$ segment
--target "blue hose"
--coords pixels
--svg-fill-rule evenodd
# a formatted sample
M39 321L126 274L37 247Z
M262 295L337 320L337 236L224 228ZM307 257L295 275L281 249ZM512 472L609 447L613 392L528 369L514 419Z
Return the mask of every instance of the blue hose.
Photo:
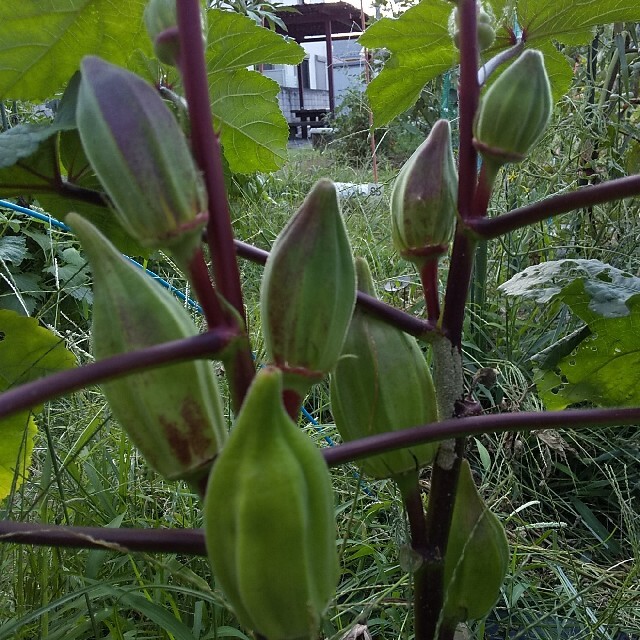
M71 232L71 228L48 214L41 213L15 204L5 200L0 200L0 207L6 208L29 216L40 221L45 222L52 227L62 230ZM162 278L157 274L146 268L141 264L129 257L125 256L130 261L139 268L144 269L147 274L167 289L182 301L185 302L199 313L202 314L202 308L198 302L189 298L181 291ZM322 431L321 426L304 407L300 408L303 415L318 431ZM335 446L335 442L329 435L322 435L329 446ZM371 497L375 497L363 483L362 487L364 492ZM353 476L360 479L357 473Z
M27 215L40 221L48 223L51 227L70 232L71 228L48 214L40 213L4 200L0 200L0 207L10 209ZM186 303L200 313L202 313L202 308L197 302L189 298L181 291L162 278L157 274L146 268L141 264L126 255L125 257L136 266L145 270L147 274L178 297L181 301Z

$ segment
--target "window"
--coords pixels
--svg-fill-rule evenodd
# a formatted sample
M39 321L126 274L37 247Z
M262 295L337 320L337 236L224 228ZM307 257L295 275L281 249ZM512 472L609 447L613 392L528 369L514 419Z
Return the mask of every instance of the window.
M310 89L310 78L309 63L309 59L305 58L300 64L302 83L302 88Z

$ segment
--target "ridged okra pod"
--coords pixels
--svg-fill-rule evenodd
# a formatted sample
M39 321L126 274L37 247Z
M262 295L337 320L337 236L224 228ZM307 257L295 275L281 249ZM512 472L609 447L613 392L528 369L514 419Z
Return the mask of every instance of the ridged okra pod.
M509 548L504 529L500 521L486 506L475 485L468 462L463 460L461 467L445 561L445 581L444 618L456 623L469 619L479 619L487 615L496 602L509 565Z
M81 63L82 78L79 89L76 120L85 153L114 206L115 213L124 229L144 247L169 248L183 269L201 242L201 234L208 217L206 192L185 137L172 113L152 86L137 75L94 56L86 56Z
M424 355L414 338L356 308L340 358L331 377L331 404L336 426L345 441L398 430L437 421L437 405L432 377ZM375 478L386 478L413 472L431 463L435 455L437 444L426 444L389 452L363 459L360 464L365 472ZM356 261L359 289L370 295L376 295L367 262L359 257Z
M292 388L302 395L311 385L324 377L335 364L340 353L355 303L356 293L355 273L350 245L338 203L335 186L330 180L320 180L313 188L301 206L276 239L266 264L261 290L261 317L266 350L269 360L285 372L285 387Z
M205 534L208 553L215 577L241 623L270 640L291 640L316 637L321 615L335 592L338 575L333 493L328 469L318 449L287 415L282 403L282 372L271 367L260 370L253 382L228 440L211 473L205 498Z
M421 266L427 261L437 259L447 252L454 235L457 218L457 195L458 179L451 147L451 133L448 121L439 119L434 125L429 135L402 167L394 184L391 199L392 238L395 248L405 259L410 260Z
M197 485L208 472L212 462L226 439L227 429L217 382L211 362L199 360L153 368L104 383L102 387L113 414L151 466L169 480L183 479ZM188 313L173 296L117 251L93 225L77 214L69 214L66 219L80 239L92 270L94 291L92 333L94 356L99 359L195 335L199 332Z

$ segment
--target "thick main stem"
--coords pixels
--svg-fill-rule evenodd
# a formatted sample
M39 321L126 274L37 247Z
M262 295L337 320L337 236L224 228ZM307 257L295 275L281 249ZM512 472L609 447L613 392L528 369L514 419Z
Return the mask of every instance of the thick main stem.
M432 471L431 488L426 520L427 551L425 556L433 560L425 564L423 572L414 581L414 597L421 600L426 627L416 627L416 640L451 640L450 630L437 628L443 604L444 582L444 560L447 547L461 460L464 450L464 439L458 439L454 445L450 441L442 444ZM459 160L458 211L462 222L472 218L477 176L477 154L472 142L473 121L479 102L479 88L477 72L478 56L476 0L459 0L461 58L459 95L460 107L460 137ZM450 341L453 359L448 363L454 365L460 353L464 315L472 268L474 244L460 228L456 234L447 285L443 318L443 331ZM463 391L461 383L460 389L452 391L461 395ZM443 419L451 417L450 413L439 416ZM444 358L442 365L446 365L448 358Z
M225 187L220 144L213 128L201 25L200 4L199 0L180 0L177 4L180 50L180 67L188 105L192 134L191 140L194 157L202 172L207 190L210 214L207 229L207 237L211 253L216 286L221 295L235 310L242 330L246 330L246 319L227 196ZM234 409L237 413L255 373L248 339L245 347L238 349L233 356L233 361L224 363L233 372L229 377Z
M203 173L209 199L209 220L207 228L207 236L211 251L216 284L224 297L244 319L244 310L238 266L235 256L234 239L225 187L220 144L213 127L200 15L200 2L196 0L179 0L177 8L180 42L180 68L187 100L192 132L191 143L195 160Z

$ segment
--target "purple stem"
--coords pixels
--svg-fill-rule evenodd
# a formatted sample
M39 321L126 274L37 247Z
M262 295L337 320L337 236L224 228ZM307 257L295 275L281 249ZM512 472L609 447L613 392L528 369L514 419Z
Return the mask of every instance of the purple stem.
M473 267L474 257L477 242L472 238L459 226L455 237L447 283L443 315L443 331L453 345L460 349L462 340L464 314Z
M211 252L216 284L224 297L244 319L244 308L237 262L235 257L234 240L225 186L220 145L213 126L200 13L200 2L196 0L181 0L177 4L178 27L180 42L180 68L187 101L192 132L191 143L194 156L199 167L203 173L209 199L210 216L207 228L207 236Z
M435 462L432 469L431 488L426 517L425 563L414 579L414 598L420 599L422 606L415 609L416 618L415 625L421 632L419 636L416 632L416 640L434 640L443 604L444 582L444 559L447 547L461 460L464 449L464 439L457 439L455 448L457 455L452 465L445 466ZM477 153L473 145L473 123L479 102L477 25L476 0L457 0L460 19L460 70L459 101L460 105L458 211L462 224L472 218L477 178ZM476 243L459 224L455 237L447 283L442 321L443 330L454 348L461 349L463 323ZM439 640L448 640L451 636L450 630L442 628L438 633Z
M394 478L400 488L409 524L412 550L422 558L422 564L415 571L413 576L414 588L414 601L413 605L415 621L414 633L416 638L426 638L428 631L423 627L427 622L427 618L423 613L429 606L427 595L431 586L426 582L428 578L428 572L426 568L429 562L429 549L427 545L427 536L425 514L417 472L407 477Z
M433 322L423 320L415 317L392 306L382 302L374 297L359 291L357 293L357 304L368 313L389 324L417 338L428 342L431 336L440 332Z
M470 416L463 419L455 418L356 440L323 450L324 457L329 466L334 466L384 452L424 443L437 442L448 439L480 435L484 433L501 433L513 431L531 431L555 428L579 428L630 425L640 424L640 407L627 408L599 409L577 409L561 411L509 413L493 415Z
M383 321L415 337L428 341L429 335L439 331L433 322L423 320L387 304L367 294L357 291L357 304L368 312ZM236 239L235 243L237 254L244 258L260 264L265 264L270 253Z
M332 447L321 449L328 466L336 466L381 452L418 444L438 441L455 437L514 431L531 431L553 428L583 428L640 424L640 407L634 408L600 409L582 409L539 413L535 412L474 416L463 419L454 419L370 437ZM0 542L15 542L29 544L86 548L107 548L111 546L115 551L145 551L205 555L204 537L201 529L121 529L81 527L69 527L20 522L0 521ZM412 527L421 527L415 521Z
M581 208L612 201L636 196L640 196L640 175L633 175L582 188L569 193L554 196L514 210L494 218L477 219L467 220L466 225L482 239L492 239L528 225L534 224L549 218Z
M199 1L195 0L180 0L177 4L177 11L180 48L180 68L188 106L192 133L191 140L194 157L203 174L208 196L210 214L207 229L207 238L212 259L215 283L220 294L237 312L240 326L245 330L246 320L239 271L234 243L234 238L225 186L220 144L213 128ZM225 364L230 373L229 380L234 410L238 412L255 372L248 339L245 346L239 348Z
M483 86L488 79L497 69L501 65L511 59L520 55L524 48L524 41L521 40L513 46L497 54L479 69L478 74L478 85Z
M479 102L480 89L477 74L478 53L476 4L475 0L460 0L458 4L461 25L460 80L459 92L460 114L459 181L458 190L458 211L464 226L474 215L474 201L477 178L477 153L473 145L473 122ZM475 244L459 223L454 243L445 295L443 319L443 330L454 345L460 349L465 308L472 271Z
M212 331L192 337L160 344L144 349L118 355L73 369L63 371L32 382L23 384L0 394L0 417L4 417L21 410L25 410L64 394L110 379L128 375L133 372L156 366L187 360L219 357L221 352L234 340L238 338L237 332L226 328Z
M206 556L203 529L119 529L95 527L65 526L13 521L0 521L0 542L7 542L56 547L100 549L126 553L137 551Z
M440 316L440 307L438 287L438 272L439 262L437 258L436 259L428 260L423 264L420 270L420 275L424 296L428 320L435 325L438 321Z
M475 190L477 170L477 153L472 143L473 135L472 131L474 118L478 106L480 89L477 76L478 50L476 28L476 0L460 0L458 9L460 13L461 28L460 39L461 46L460 53L460 73L459 94L460 114L459 137L459 166L458 211L463 221L470 217Z

